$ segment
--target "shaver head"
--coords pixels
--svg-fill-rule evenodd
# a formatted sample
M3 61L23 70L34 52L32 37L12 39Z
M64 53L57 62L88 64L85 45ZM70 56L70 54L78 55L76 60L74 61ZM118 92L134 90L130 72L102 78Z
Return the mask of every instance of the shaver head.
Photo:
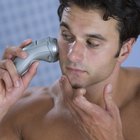
M56 62L58 59L58 50L57 39L56 38L52 38L48 37L46 41L45 39L44 42L46 42L46 46L47 46L50 53L50 56L49 54L47 59L44 55L44 58L42 60L44 59L44 61L51 62Z
M42 61L51 62L56 62L58 59L58 53L57 40L54 38L52 38L48 37L48 38L35 41L30 44L24 48L22 49L27 52L28 55L27 58L23 59L19 58L20 57L15 58L14 63L16 67L18 74L23 75L28 69L31 64L35 61L42 60Z

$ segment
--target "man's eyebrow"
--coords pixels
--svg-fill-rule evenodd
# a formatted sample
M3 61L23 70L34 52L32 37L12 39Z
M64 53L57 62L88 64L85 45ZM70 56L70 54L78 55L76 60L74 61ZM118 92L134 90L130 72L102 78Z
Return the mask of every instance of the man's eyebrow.
M97 33L93 34L86 34L87 37L94 38L104 41L107 41L107 39L100 34L95 34Z
M61 22L60 25L60 27L63 26L68 29L71 30L68 24L64 22Z
M107 39L100 34L92 33L94 34L86 34L87 37L94 38L104 41L107 41ZM60 26L63 26L69 30L71 30L69 25L67 23L63 22L62 23L61 21Z

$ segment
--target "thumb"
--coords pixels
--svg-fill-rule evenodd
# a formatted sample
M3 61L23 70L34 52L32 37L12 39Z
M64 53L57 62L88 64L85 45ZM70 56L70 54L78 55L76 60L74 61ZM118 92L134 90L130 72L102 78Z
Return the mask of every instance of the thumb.
M109 84L104 88L104 95L105 107L106 111L110 114L110 116L119 122L120 122L120 114L119 109L117 105L113 100L112 96L111 92L112 94L112 86L113 85Z
M103 93L105 105L105 110L109 111L109 113L112 109L112 101L113 103L112 97L112 93L111 95L112 91L112 86L113 85L109 84L105 86Z
M35 61L30 67L28 71L28 72L25 73L22 78L24 86L25 86L25 89L27 87L32 79L36 73L38 65L39 65L39 61Z
M86 89L84 88L77 88L79 89L74 89L73 99L74 98L76 98L82 96L83 98L86 93Z
M73 94L73 89L68 79L65 75L62 75L60 80L59 81L62 92L64 98L72 98Z

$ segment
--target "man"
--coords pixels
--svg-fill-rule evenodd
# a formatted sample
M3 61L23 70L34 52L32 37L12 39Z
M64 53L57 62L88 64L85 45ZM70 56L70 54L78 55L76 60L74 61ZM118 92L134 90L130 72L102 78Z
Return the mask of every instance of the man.
M139 109L140 105L140 80L139 76L140 72L140 68L125 68L121 67L122 62L126 59L131 51L133 45L140 33L140 14L138 1L126 0L127 1L117 0L60 0L60 5L58 12L60 20L60 32L58 37L59 55L60 66L63 74L61 78L55 84L50 87L44 87L34 88L25 91L28 85L35 73L37 68L38 62L34 63L26 74L22 77L18 76L15 68L11 59L16 56L25 58L27 54L20 49L31 43L31 39L21 44L20 48L8 48L4 54L4 58L8 58L1 61L0 66L0 87L1 95L0 102L1 109L0 140L85 140L140 140L140 135L139 131L140 127L140 113Z

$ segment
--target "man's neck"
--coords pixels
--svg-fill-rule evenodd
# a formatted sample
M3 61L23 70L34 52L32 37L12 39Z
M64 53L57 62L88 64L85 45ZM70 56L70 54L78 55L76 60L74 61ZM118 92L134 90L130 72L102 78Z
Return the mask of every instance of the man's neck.
M105 103L104 102L103 93L104 89L107 84L112 84L113 89L112 90L112 94L111 92L114 101L115 101L118 106L121 106L123 103L122 99L120 99L121 91L122 91L121 88L121 84L123 81L123 76L122 71L119 66L116 66L113 72L107 79L102 82L95 85L93 85L89 87L85 90L87 90L87 94L86 92L85 96L87 99L88 100L93 103L100 105L102 107L104 107Z

